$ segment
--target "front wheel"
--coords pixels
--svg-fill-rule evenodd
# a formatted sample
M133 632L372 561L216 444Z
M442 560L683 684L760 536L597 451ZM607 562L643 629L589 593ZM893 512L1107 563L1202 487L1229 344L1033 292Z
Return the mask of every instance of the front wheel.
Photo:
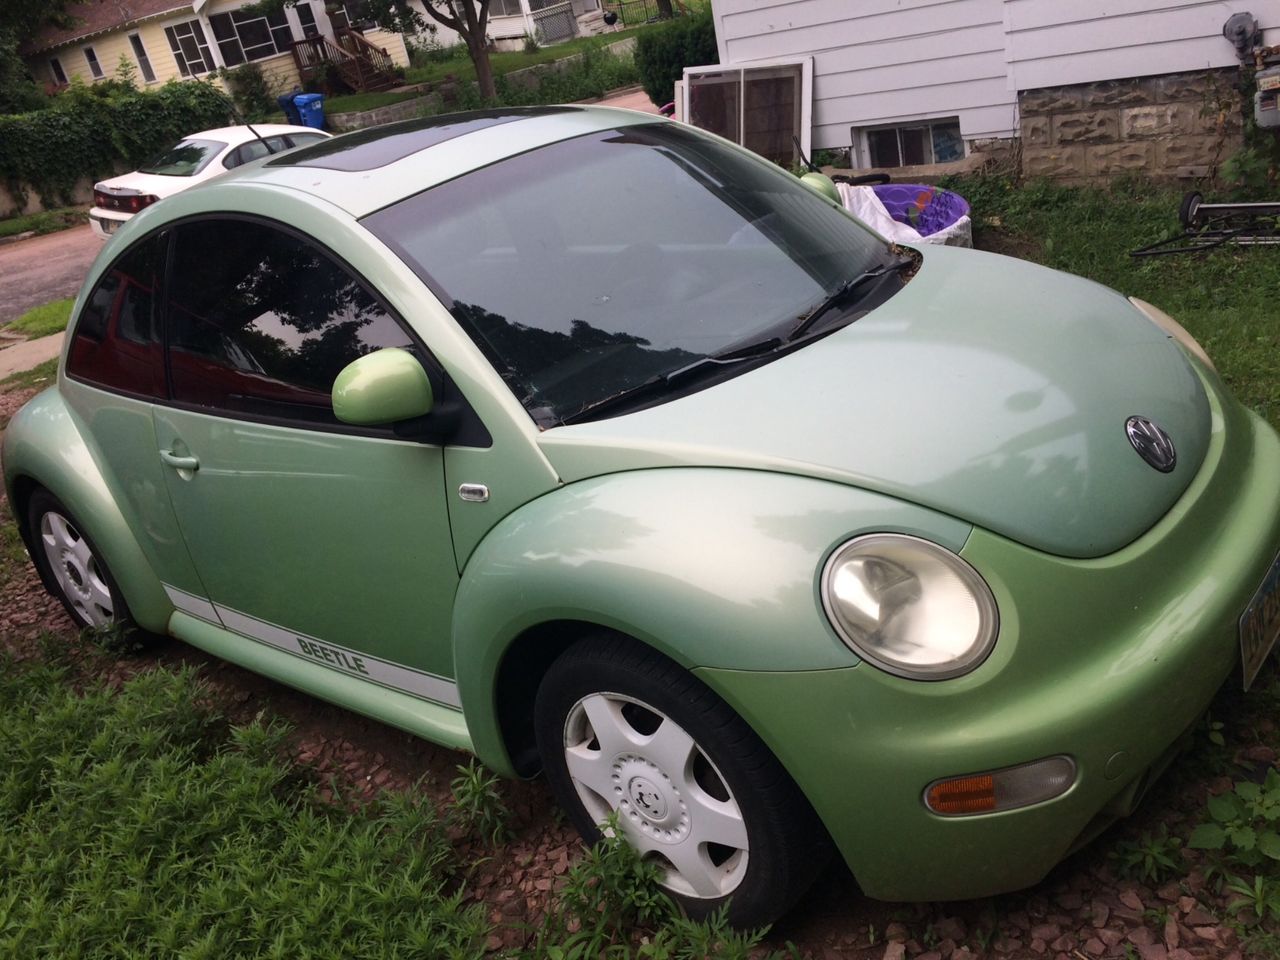
M742 927L771 923L802 895L827 857L826 837L811 807L772 754L741 719L705 685L675 663L624 637L604 637L577 643L552 665L539 690L535 708L535 729L547 776L556 796L586 840L598 841L601 824L614 812L627 842L662 868L664 888L695 918L704 917L728 902L730 923Z

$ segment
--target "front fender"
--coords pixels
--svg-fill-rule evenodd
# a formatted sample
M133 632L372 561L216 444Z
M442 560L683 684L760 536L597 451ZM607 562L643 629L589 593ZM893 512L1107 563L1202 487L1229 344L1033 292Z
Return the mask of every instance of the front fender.
M525 632L547 622L569 620L596 624L637 638L685 666L761 671L820 670L851 666L857 659L830 629L817 594L817 573L830 550L851 536L870 531L897 531L921 536L958 551L972 530L968 524L888 497L828 481L759 471L697 468L667 468L601 476L566 486L518 508L493 528L476 549L463 572L453 618L454 655L460 694L478 756L499 769L510 769L497 718L496 679L504 655Z
M136 623L146 630L165 634L172 607L160 582L120 510L93 455L88 448L58 388L50 388L31 400L15 415L4 432L2 454L6 493L18 514L18 488L25 480L47 489L68 508L97 547L117 583ZM24 517L16 517L31 545Z

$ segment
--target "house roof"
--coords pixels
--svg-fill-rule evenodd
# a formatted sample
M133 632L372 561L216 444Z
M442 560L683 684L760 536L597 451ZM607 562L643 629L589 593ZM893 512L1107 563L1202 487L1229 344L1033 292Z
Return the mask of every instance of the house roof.
M85 0L85 2L72 6L70 12L76 19L76 24L69 28L46 27L23 46L23 53L30 56L71 42L87 39L122 28L153 17L172 12L190 11L193 6L192 0Z

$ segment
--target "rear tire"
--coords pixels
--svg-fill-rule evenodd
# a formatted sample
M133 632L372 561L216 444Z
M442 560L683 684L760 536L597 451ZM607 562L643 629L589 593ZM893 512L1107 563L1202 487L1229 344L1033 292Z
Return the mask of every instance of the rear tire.
M1202 193L1193 191L1185 194L1180 205L1179 216L1179 221L1184 230L1190 230L1195 222L1196 215L1203 200Z
M696 920L728 904L728 919L736 927L756 927L775 921L806 891L830 854L829 841L811 806L770 751L741 718L709 688L677 664L629 638L608 636L579 641L553 664L540 686L535 705L535 731L548 782L580 833L591 844L601 839L600 823L615 812L627 842L665 870L664 889Z
M79 628L103 629L116 625L132 627L132 621L126 604L99 551L67 508L47 490L37 489L28 501L27 518L31 539L33 560L47 589L60 600Z

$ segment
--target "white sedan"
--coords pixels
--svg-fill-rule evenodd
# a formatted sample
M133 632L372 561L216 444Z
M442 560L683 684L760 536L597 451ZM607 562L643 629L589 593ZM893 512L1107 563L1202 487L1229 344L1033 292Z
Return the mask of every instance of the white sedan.
M255 124L252 131L248 126L233 126L202 131L185 138L134 172L99 182L94 187L94 205L89 213L90 223L95 233L105 241L124 222L149 205L255 159L328 138L330 134L311 127L274 124Z

